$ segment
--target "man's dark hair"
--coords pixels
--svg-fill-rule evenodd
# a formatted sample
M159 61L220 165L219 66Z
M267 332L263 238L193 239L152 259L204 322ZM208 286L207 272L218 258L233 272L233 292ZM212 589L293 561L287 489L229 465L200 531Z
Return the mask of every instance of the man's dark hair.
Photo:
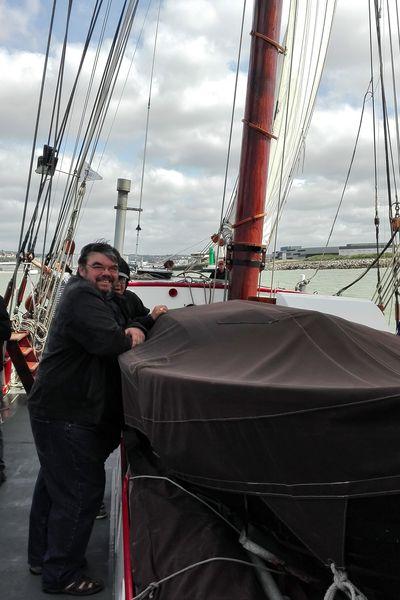
M108 257L108 258L116 263L118 263L120 256L118 251L108 243L102 241L98 241L85 245L82 249L78 261L78 265L82 267L86 266L88 257L92 253L101 253Z

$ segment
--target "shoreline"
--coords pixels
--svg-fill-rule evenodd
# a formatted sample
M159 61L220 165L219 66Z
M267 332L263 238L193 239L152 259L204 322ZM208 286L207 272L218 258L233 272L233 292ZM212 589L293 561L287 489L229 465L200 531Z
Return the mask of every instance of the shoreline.
M329 269L361 269L369 267L374 258L368 259L367 258L361 259L352 259L348 259L319 261L308 261L304 260L300 261L288 260L276 260L274 266L274 270L305 270L312 269L310 270L318 269L322 270ZM379 261L379 267L388 267L391 263L391 258L384 258ZM265 269L270 271L272 267L272 261L267 261ZM377 268L376 264L373 268Z

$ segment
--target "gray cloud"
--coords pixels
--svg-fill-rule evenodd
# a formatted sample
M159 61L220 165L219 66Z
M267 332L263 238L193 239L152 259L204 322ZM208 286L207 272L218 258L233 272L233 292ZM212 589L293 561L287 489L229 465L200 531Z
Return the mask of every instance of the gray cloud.
M242 3L230 0L166 0L163 4L155 69L143 197L142 231L139 251L146 253L172 253L198 242L198 250L218 227L235 75L232 69L236 59ZM353 146L362 100L369 77L368 40L368 18L365 2L339 0L326 69L307 144L304 169L298 173L279 228L279 244L321 245L326 241L342 190ZM42 2L29 2L19 8L4 0L0 4L0 16L7 17L8 31L20 34L20 46L11 45L4 28L0 36L1 107L0 124L0 184L1 196L0 247L16 248L25 192L38 95L43 64L44 38L40 50L31 51L30 37L35 37L35 19ZM117 177L127 177L133 180L130 205L138 204L153 41L155 15L153 11L139 47L100 166L98 156L92 163L104 178L101 182L95 182L85 204L76 241L78 246L98 237L113 240ZM371 188L371 134L366 124L346 195L331 244L373 240L373 194ZM236 178L246 82L241 73L234 131L231 168L229 172L228 195ZM95 50L90 50L74 110L66 151L70 155L84 100L84 82L89 80ZM99 147L101 152L112 121L134 46L131 42ZM49 116L56 77L60 45L52 50L47 91L44 101L44 114ZM74 42L68 49L65 77L65 99L70 88L82 46ZM137 214L128 213L125 249L131 253L135 249ZM40 127L37 154L45 141L48 118ZM243 54L247 58L250 26L248 14ZM380 197L382 215L386 214L384 198ZM52 216L54 225L58 202L56 198ZM68 161L64 161L63 168L69 169Z

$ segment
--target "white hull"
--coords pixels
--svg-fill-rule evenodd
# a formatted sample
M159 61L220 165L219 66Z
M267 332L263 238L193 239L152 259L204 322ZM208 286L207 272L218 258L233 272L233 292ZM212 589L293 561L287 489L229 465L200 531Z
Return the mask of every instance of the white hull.
M199 305L224 301L225 287L223 282L217 282L214 287L213 281L207 280L200 282L165 280L148 281L138 280L134 280L129 283L128 289L135 292L140 298L145 305L151 309L154 305L164 304L170 309L183 307L193 305Z

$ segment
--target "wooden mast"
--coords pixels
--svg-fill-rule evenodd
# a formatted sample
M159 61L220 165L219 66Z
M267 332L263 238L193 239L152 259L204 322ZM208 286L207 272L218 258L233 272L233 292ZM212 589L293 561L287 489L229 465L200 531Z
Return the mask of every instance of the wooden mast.
M278 45L283 0L255 0L250 58L240 164L236 216L233 243L227 247L227 263L231 270L229 299L244 299L256 295L261 262L263 264L265 255L261 246L262 242L268 162L270 149L275 100L275 87L278 52L283 49Z

